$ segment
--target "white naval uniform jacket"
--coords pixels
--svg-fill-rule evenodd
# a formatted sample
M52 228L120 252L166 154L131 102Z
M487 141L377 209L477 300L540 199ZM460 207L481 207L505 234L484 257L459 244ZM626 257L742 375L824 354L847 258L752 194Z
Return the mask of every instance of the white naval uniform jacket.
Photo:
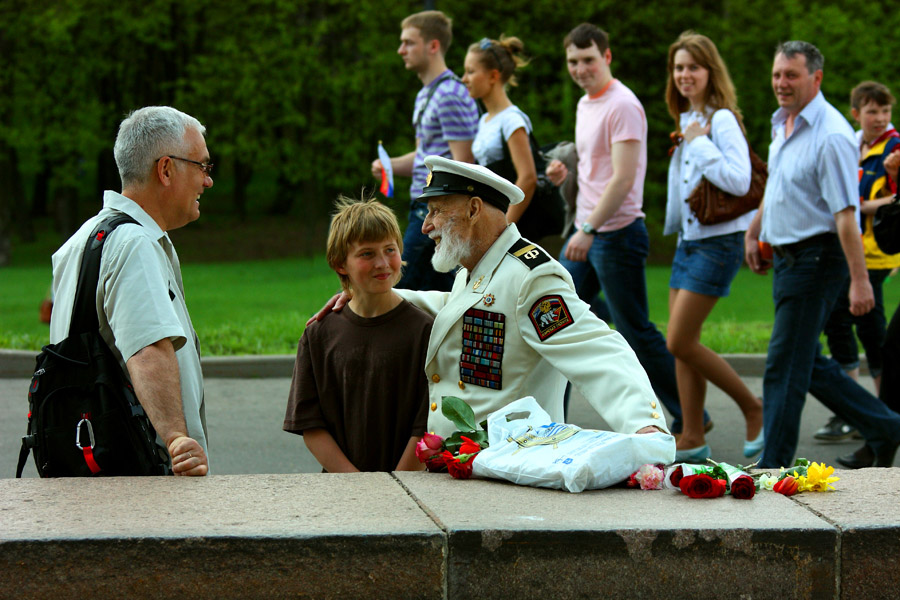
M633 433L650 424L668 432L663 414L645 371L625 339L590 312L589 306L577 298L569 272L541 248L522 238L515 225L511 223L471 272L460 269L451 292L397 290L398 294L435 316L425 366L429 387L429 409L428 430L445 437L457 429L440 411L443 396L457 396L473 407L477 422L513 401L531 394L556 422L563 422L563 393L568 378L616 432Z

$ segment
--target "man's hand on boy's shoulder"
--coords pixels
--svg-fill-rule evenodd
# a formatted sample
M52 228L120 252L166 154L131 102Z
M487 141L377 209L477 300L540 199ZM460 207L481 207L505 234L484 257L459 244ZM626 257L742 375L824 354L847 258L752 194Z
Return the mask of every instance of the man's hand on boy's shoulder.
M328 300L321 310L308 319L306 326L310 326L313 322L322 320L331 312L339 312L348 303L352 296L345 292L341 292Z

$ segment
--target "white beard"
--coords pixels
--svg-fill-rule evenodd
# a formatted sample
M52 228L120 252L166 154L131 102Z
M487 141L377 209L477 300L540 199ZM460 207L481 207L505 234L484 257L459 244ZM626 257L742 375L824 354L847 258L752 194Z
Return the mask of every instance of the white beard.
M431 260L434 269L439 272L446 273L451 271L461 264L463 260L468 254L468 248L462 239L451 230L452 222L444 228L445 233L439 236L441 240Z

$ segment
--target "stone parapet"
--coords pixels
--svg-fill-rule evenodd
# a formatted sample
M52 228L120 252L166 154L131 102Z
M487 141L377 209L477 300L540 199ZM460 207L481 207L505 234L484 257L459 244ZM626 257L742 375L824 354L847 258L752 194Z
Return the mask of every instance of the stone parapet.
M326 474L214 476L207 478L120 478L81 480L0 479L0 598L84 597L225 598L305 597L466 598L552 597L557 598L874 598L894 596L900 583L900 472L890 468L840 472L836 492L787 497L764 491L748 502L731 499L693 500L677 492L612 489L573 494L481 480L462 481L427 473L330 475Z

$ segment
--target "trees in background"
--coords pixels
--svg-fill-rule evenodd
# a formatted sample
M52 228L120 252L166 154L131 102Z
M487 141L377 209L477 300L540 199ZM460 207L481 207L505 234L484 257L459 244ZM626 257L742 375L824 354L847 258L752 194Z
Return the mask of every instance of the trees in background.
M249 218L259 214L300 215L309 222L326 220L335 194L374 186L368 167L380 139L393 155L412 150L411 108L419 83L396 56L400 20L423 4L332 0L256 0L245 2L149 0L139 4L105 0L5 0L0 7L0 266L7 260L12 236L29 239L33 218L49 216L62 237L98 208L102 189L120 188L111 150L118 123L129 110L150 104L170 104L199 118L208 127L208 142L216 167L216 200L203 210ZM769 83L773 48L779 40L804 39L817 44L826 56L824 93L839 106L847 109L849 89L862 79L878 79L890 86L899 74L893 57L876 32L898 30L900 16L883 4L842 1L822 4L797 0L774 2L720 0L621 3L610 0L566 5L554 0L511 0L501 3L460 0L436 4L454 18L455 39L446 59L459 73L467 44L486 36L496 38L502 33L521 37L532 60L509 95L531 116L540 142L572 138L575 104L581 93L567 77L561 39L579 21L594 22L610 32L614 73L640 96L649 117L650 141L645 203L651 233L659 231L665 199L668 135L674 126L663 103L666 49L682 30L692 28L713 38L723 55L737 86L752 146L765 156L774 101ZM399 180L395 207L404 206L406 182Z

